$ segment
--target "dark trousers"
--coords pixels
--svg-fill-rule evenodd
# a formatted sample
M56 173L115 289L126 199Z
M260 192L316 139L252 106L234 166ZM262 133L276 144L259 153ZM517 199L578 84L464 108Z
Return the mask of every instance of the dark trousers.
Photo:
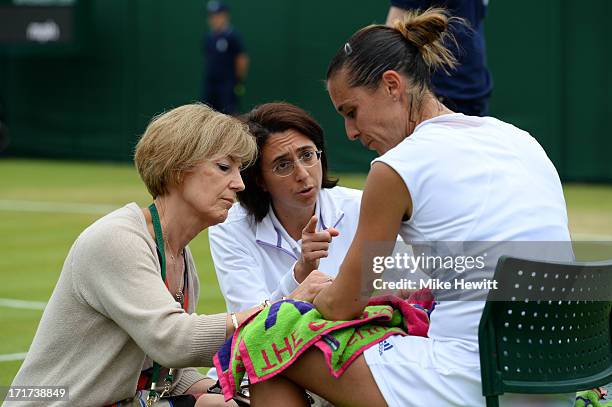
M235 82L225 82L221 83L217 82L208 82L206 86L203 99L202 101L217 111L227 114L234 114L238 112L238 99L235 93Z

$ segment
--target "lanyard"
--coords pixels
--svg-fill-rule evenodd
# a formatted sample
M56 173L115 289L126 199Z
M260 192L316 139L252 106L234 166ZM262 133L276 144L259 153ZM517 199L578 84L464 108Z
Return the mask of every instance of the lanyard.
M161 276L167 288L168 284L166 278L166 257L161 224L156 206L153 202L148 208L151 214L152 221L155 235L156 243L159 254L161 266ZM151 389L147 398L147 405L151 405L157 401L160 397L155 390L156 385L161 367L161 365L154 361L151 382ZM173 381L173 377L174 369L170 369L164 381L164 391L162 392L162 396L170 391L170 388ZM184 308L186 311L187 305L187 270L185 267L185 282L184 286L185 294Z

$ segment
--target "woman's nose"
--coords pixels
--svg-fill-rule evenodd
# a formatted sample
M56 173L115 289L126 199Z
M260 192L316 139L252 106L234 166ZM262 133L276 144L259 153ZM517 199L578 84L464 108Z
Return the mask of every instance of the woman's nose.
M239 171L236 171L232 180L230 186L231 189L237 192L239 191L243 191L245 188L245 186Z
M305 166L298 160L297 159L294 163L294 173L295 177L299 180L303 179L309 175L309 174Z
M352 141L356 140L359 136L359 132L355 125L353 121L348 119L345 119L345 129L348 139Z

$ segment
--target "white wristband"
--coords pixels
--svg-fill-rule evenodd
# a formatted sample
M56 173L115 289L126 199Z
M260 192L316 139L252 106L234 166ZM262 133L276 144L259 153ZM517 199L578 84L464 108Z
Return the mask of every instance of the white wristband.
M235 330L237 330L239 326L238 319L235 312L232 312L230 315L232 323L233 326Z

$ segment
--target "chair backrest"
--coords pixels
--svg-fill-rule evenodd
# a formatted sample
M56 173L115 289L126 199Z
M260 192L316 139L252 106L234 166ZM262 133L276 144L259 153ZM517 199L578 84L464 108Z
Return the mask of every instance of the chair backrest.
M497 264L494 279L499 282L499 292L490 292L481 319L479 329L479 339L483 392L489 406L489 398L505 393L548 394L572 392L606 384L612 381L612 321L611 317L612 299L612 261L605 262L565 264L527 260L502 256Z

